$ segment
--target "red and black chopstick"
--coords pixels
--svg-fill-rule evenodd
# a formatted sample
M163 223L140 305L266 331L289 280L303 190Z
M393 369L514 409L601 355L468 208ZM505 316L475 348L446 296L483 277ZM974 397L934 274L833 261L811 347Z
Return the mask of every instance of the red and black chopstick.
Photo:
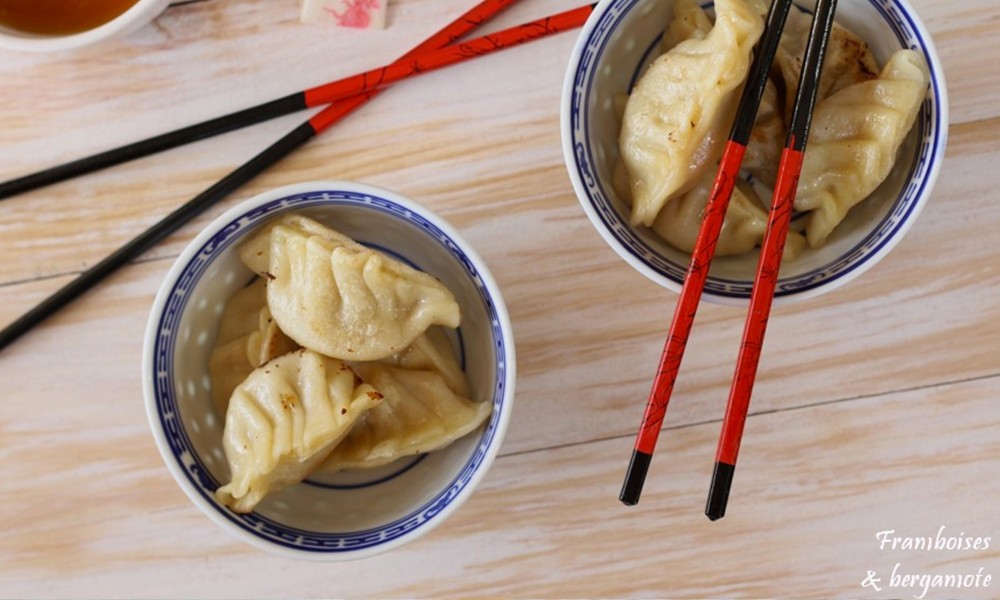
M195 141L230 131L301 110L320 106L356 95L361 95L405 78L504 49L570 28L580 26L592 10L593 6L584 6L464 42L454 43L456 39L497 14L517 0L486 0L450 24L399 60L385 66L308 89L249 108L21 177L0 184L0 199Z
M513 47L533 40L581 26L593 11L595 5L591 4L572 9L504 30L432 51L417 53L386 66L310 89L304 92L305 101L310 108L330 103L362 104L375 93L388 85L413 76L507 48ZM318 113L307 122L315 135L339 120L344 109L337 110L335 105Z
M726 212L764 90L792 0L775 0L771 6L762 37L758 43L729 137L726 143L685 278L637 436L620 495L620 500L627 505L634 505L638 502L678 373L724 220Z
M587 5L549 16L543 19L418 55L408 60L397 61L388 65L310 89L305 92L307 106L318 106L381 87L409 77L526 42L541 36L545 36L582 25L593 10L593 5Z
M375 95L388 82L380 81L377 86L332 104L293 130L236 170L155 224L140 235L86 271L31 310L0 331L0 351L34 326L77 297L102 279L140 254L246 182L349 114ZM515 45L582 25L593 10L593 5L588 5L483 37L484 42L473 41L452 46L456 53L466 58ZM416 54L425 45L438 38L442 45L455 40L454 30L443 35L447 27L408 55ZM476 13L480 18L467 18L471 11L448 27L452 27L462 21L471 28L484 21L483 12ZM497 11L511 2L488 1L481 4L494 7Z
M0 199L35 189L200 140L309 108L305 97L309 90L304 90L251 107L73 161L0 183ZM398 60L407 60L420 53L445 47L497 15L518 0L484 0L412 49Z
M785 147L781 156L768 224L763 242L735 372L720 435L713 475L706 507L706 515L713 520L723 517L725 513L742 436L784 249L814 107L826 47L833 25L836 0L818 0L807 46Z

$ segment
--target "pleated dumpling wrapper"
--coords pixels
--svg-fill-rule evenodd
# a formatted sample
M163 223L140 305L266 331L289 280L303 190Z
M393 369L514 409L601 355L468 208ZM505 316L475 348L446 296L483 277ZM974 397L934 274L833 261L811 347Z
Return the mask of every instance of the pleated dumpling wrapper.
M277 357L297 349L298 345L282 332L273 319L266 303L266 291L263 279L258 278L249 285L236 292L227 302L220 319L220 326L215 345L209 359L209 371L213 401L218 415L224 416L228 402L233 390L256 368Z
M323 464L319 470L330 472L348 468L362 468L379 466L403 457L440 449L472 431L489 417L491 405L469 401L470 385L441 327L432 327L402 352L374 363L352 363L352 367L370 384L385 387L378 390L386 396L382 404L366 414Z
M752 250L761 244L768 225L768 212L750 184L738 179L734 187L717 243L715 254L719 256L741 254ZM715 178L715 172L706 172L698 184L666 205L655 220L652 229L662 238L676 248L686 252L692 252L699 232L702 219ZM805 246L805 239L796 231L789 231L784 252L785 260L794 260Z
M436 326L430 328L403 351L381 360L377 362L392 366L412 370L431 371L441 376L452 391L461 396L468 397L470 393L470 387L467 377L459 364L443 329Z
M231 482L219 488L216 493L217 499L238 513L251 512L267 494L299 482L324 460L363 415L382 401L382 394L370 385L362 382L346 363L306 349L302 349L275 359L253 371L233 392L226 415L223 444L231 474Z
M336 231L306 217L290 215L282 217L252 238L241 249L240 256L248 267L267 278L267 298L270 309L281 330L302 346L332 357L355 361L377 360L401 351L433 324L457 328L461 317L459 306L451 292L434 277L357 243Z
M795 200L795 210L812 212L806 221L806 236L811 247L818 247L844 218L848 210L867 197L887 178L896 160L901 144L912 127L926 95L930 80L929 68L923 56L914 50L901 50L893 54L876 79L855 84L844 88L819 102L814 113Z
M352 365L364 381L376 387L384 396L382 402L363 416L322 465L322 471L335 471L347 468L368 468L387 464L400 458L430 452L444 447L474 430L488 418L493 406L487 402L473 402L455 393L440 374L430 371L401 368L382 363L363 363Z
M661 53L667 52L682 42L689 39L703 39L712 28L713 24L709 16L699 3L694 0L675 0L673 8L673 15L663 35L661 42Z
M834 23L827 45L820 78L817 84L817 101L821 101L828 96L854 84L875 79L878 75L878 64L867 43L855 34L838 23ZM812 15L794 6L789 13L774 60L773 69L783 83L785 95L782 102L786 120L790 120L812 22Z
M674 194L684 192L718 159L735 111L740 89L749 69L753 48L763 30L766 8L760 0L718 0L715 4L716 20L711 30L701 38L693 37L683 41L656 59L631 92L625 111L619 139L619 148L628 173L632 201L631 224L651 226L658 213Z

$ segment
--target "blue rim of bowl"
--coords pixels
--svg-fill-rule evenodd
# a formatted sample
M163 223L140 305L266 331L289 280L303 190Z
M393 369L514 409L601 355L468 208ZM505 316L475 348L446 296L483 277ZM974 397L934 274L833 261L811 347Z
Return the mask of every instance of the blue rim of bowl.
M503 400L506 395L509 351L504 338L500 313L476 263L446 232L423 216L396 202L368 193L338 190L318 190L276 198L232 219L194 253L166 292L148 360L152 360L152 394L156 409L155 421L177 467L203 501L200 505L209 507L244 533L261 540L300 552L328 554L360 551L386 544L430 524L463 493L489 455L508 408ZM172 377L177 329L190 295L217 255L236 242L254 226L283 212L330 205L361 207L401 218L426 232L460 262L474 283L489 317L498 362L492 400L494 409L475 450L456 476L443 490L411 513L379 527L346 533L322 533L294 528L255 513L236 514L215 503L214 492L219 485L198 456L181 422Z
M775 295L776 299L794 295L814 293L838 280L858 275L869 267L895 244L926 201L943 157L946 135L942 123L942 107L946 103L940 83L943 79L928 37L911 15L914 11L897 0L867 0L890 27L902 47L920 51L928 61L932 91L925 99L917 120L917 148L906 179L909 183L899 194L885 216L870 234L832 263L791 278L779 279ZM589 128L590 96L600 59L618 24L641 0L610 0L603 10L592 15L593 25L586 28L577 45L579 58L575 70L570 73L569 129L572 158L571 176L578 190L583 190L580 201L603 225L606 239L619 254L627 254L639 261L657 277L665 278L677 286L683 285L687 265L678 264L664 257L635 234L611 204L602 183L596 179ZM741 281L710 275L705 285L705 295L730 300L747 300L753 281Z

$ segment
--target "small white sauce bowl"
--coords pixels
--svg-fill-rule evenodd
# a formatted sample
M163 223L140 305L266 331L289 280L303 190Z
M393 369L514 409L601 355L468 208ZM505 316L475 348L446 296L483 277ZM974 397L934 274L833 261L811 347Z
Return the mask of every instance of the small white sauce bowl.
M138 0L135 4L117 17L97 27L79 33L62 35L45 35L26 32L0 25L0 48L26 52L58 52L88 46L130 33L149 23L167 8L171 0Z

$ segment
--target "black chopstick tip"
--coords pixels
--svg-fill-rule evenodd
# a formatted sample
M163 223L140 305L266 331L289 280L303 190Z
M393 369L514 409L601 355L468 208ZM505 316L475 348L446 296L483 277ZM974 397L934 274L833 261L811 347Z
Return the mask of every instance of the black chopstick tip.
M705 513L708 518L713 521L722 518L725 514L735 469L735 465L716 461L713 474Z
M634 449L628 466L626 476L620 494L619 498L622 503L629 506L633 506L638 503L651 460L653 455Z

